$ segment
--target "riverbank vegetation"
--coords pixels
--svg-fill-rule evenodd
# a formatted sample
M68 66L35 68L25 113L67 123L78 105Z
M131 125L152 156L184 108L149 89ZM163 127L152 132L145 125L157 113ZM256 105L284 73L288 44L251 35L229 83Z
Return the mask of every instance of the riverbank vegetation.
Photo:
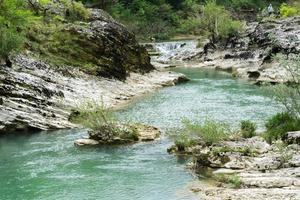
M176 145L178 149L183 151L187 148L192 146L197 145L200 143L204 143L206 145L211 145L217 143L226 139L230 137L231 135L231 131L229 128L228 124L218 122L210 119L206 119L203 124L199 123L195 123L188 120L183 120L183 129L179 130L177 134L176 133L172 135L175 141L175 145Z
M234 130L227 124L210 120L205 120L204 123L195 123L188 120L183 120L184 129L177 131L180 133L174 136L173 137L176 146L179 151L183 151L189 147L201 144L207 146L219 143L223 141L235 138L251 138L260 135L270 144L277 140L281 140L288 132L296 131L300 130L300 55L290 55L289 59L282 55L278 54L276 58L280 64L287 72L287 76L291 77L290 83L284 83L266 87L266 91L270 94L270 97L281 104L283 109L283 112L276 114L265 121L265 132L258 134L256 133L257 125L253 122L246 120L241 121L239 130Z
M290 131L295 131L300 130L300 66L300 55L290 55L289 59L285 56L280 54L275 57L285 70L286 70L287 74L291 79L290 83L286 84L276 84L278 85L268 87L269 93L271 97L272 97L284 107L285 112L276 114L272 117L266 122L266 126L267 130L265 134L266 139L270 142L282 138L284 134Z
M106 143L125 143L133 141L137 141L139 139L138 134L138 127L135 125L123 124L118 121L110 110L104 107L102 103L95 102L89 101L78 106L73 112L70 118L70 121L76 124L80 124L84 127L89 129L89 138L94 140L99 141Z
M14 50L15 51L19 50L23 45L25 41L26 37L25 37L27 26L28 28L29 23L33 16L30 10L26 8L26 4L24 1L16 0L6 0L4 1L0 1L0 61L3 60L8 63L8 57L10 52Z

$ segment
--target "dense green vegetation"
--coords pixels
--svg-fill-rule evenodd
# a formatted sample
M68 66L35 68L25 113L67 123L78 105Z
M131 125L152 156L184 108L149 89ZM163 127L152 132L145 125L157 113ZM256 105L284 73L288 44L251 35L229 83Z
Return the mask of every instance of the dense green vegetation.
M210 145L221 142L222 141L229 138L232 134L228 124L223 123L208 119L207 118L203 124L198 123L194 123L188 120L183 120L184 129L180 130L179 129L179 133L173 135L177 148L182 151L188 147L198 144Z
M87 19L89 15L89 11L85 8L81 2L73 2L64 0L62 2L68 11L68 15L65 16L48 13L50 7L53 9L59 8L59 4L54 3L50 0L41 0L38 5L36 1L12 0L0 1L0 59L7 59L10 52L18 50L25 46L30 50L34 51L41 55L50 59L54 62L66 63L64 59L59 57L55 58L55 55L60 55L63 49L57 50L57 46L64 47L62 40L63 38L65 42L71 40L71 37L66 38L69 34L61 32L61 30L65 22L80 20L82 21ZM74 49L74 42L72 42L73 46L69 45L67 51ZM70 58L68 64L72 61Z
M300 5L299 1L298 3L295 2L294 4L290 5L289 5L285 3L283 3L280 7L280 15L283 17L290 17L295 16L300 14Z
M267 131L265 135L266 139L270 142L274 140L280 139L286 132L291 131L296 131L300 129L300 67L299 69L300 61L300 55L292 56L288 59L283 55L278 55L274 58L276 58L286 70L291 79L291 84L280 84L268 88L271 96L285 108L285 113L279 113L268 120L266 124Z
M31 11L26 8L26 3L22 0L2 0L0 3L0 60L3 59L7 60L9 53L13 50L17 50L22 47L23 43L25 40L25 31L27 26L29 22L32 17Z
M175 35L182 34L204 34L208 31L205 29L201 25L208 25L204 22L209 22L210 27L214 25L211 20L205 19L205 5L209 7L208 11L216 11L215 16L223 17L226 23L219 24L220 33L217 32L213 34L224 34L224 37L236 32L240 27L237 21L232 21L231 14L243 20L245 15L251 15L252 19L259 13L266 9L271 2L276 12L283 2L287 2L283 0L218 0L214 1L200 0L152 0L148 1L144 0L117 0L113 1L103 0L80 0L90 6L94 6L102 8L106 10L114 16L118 20L125 24L129 29L139 36L139 38L149 40L150 38L161 39L166 39ZM214 5L215 9L208 5Z
M288 113L279 113L268 119L265 125L267 129L266 133L264 135L265 139L270 143L276 140L281 139L283 135L290 131L296 131L300 129L300 120L295 118Z
M203 11L202 16L200 22L200 26L202 30L206 31L206 35L210 38L211 42L215 43L218 41L226 41L226 39L237 36L242 29L242 24L240 21L232 19L229 12L225 9L225 7L217 5L216 1L214 0L209 0L203 8Z
M240 126L241 134L243 138L250 138L255 136L256 135L256 131L257 127L255 123L248 120L244 120L240 122Z
M30 32L40 26L45 26L46 31L42 30L35 32L36 38L32 38L40 41L53 33L59 32L60 25L67 21L85 21L89 16L89 11L83 5L102 8L112 14L115 18L123 23L142 40L156 39L160 40L169 38L176 35L202 35L210 37L213 42L226 40L229 37L236 36L242 29L242 22L235 19L250 11L255 14L260 12L267 7L268 3L272 3L276 11L283 17L299 15L300 3L294 3L286 4L286 1L281 0L277 1L271 0L267 1L259 0L152 0L148 1L144 0L116 0L112 1L104 0L78 0L74 1L64 0L61 1L68 10L65 16L51 14L50 8L58 5L51 0L40 0L38 4L33 0L2 0L0 3L0 21L1 25L0 30L0 55L3 61L11 51L20 49L23 45L26 39L26 33ZM35 40L35 43L28 45L35 50L40 50L46 55L54 53L45 47L54 45L42 44L41 48ZM89 65L84 65L88 71L93 71L93 66ZM65 62L64 58L54 58L58 63ZM34 21L34 27L28 30L28 25ZM60 35L51 39L61 38ZM73 46L69 49L77 48ZM83 65L79 61L78 65ZM223 23L219 23L221 19ZM69 48L69 44L65 47ZM75 63L68 63L74 65Z
M226 174L217 174L213 176L213 179L217 181L218 182L226 184L227 187L236 189L241 188L242 184L241 178L238 175L234 174L230 175Z

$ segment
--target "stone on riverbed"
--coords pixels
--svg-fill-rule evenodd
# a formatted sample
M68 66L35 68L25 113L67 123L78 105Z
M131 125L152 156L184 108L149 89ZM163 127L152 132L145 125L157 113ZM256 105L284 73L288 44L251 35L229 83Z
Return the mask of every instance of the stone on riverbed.
M98 145L99 143L98 141L91 139L78 139L73 143L77 146L84 146L88 145L91 146Z
M139 141L152 141L158 138L159 138L161 133L159 129L153 126L146 125L142 124L137 124L139 125L136 125L138 131L138 135Z

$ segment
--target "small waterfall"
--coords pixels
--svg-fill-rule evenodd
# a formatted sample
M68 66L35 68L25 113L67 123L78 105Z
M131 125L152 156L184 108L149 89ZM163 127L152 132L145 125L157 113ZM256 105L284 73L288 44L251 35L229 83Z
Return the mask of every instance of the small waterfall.
M155 58L154 59L155 61L165 63L172 61L181 61L189 57L198 53L199 49L197 49L197 41L195 40L190 40L186 41L179 41L165 42L157 43L153 44L154 49L161 54Z

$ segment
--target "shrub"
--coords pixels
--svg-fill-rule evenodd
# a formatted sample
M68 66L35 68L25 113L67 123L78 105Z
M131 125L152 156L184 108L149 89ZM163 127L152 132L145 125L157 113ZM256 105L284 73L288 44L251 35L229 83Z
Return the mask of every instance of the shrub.
M283 17L288 17L297 16L295 15L299 14L299 10L296 9L298 8L291 6L287 5L289 4L283 3L280 7L280 16Z
M231 175L219 174L220 175L216 175L213 177L216 181L227 184L230 187L236 189L241 188L242 184L242 182L239 176L235 174Z
M91 14L89 10L85 8L85 6L81 3L83 2L78 2L67 0L63 0L62 2L65 6L68 11L68 16L66 17L72 20L87 20L90 16Z
M24 36L16 31L15 29L11 28L3 28L5 29L0 28L0 58L7 58L9 54L12 50L18 50L22 45L24 41Z
M290 55L288 59L284 56L279 54L274 58L276 59L280 62L281 66L287 71L287 77L291 79L289 84L279 84L268 88L270 95L271 96L278 102L283 105L286 111L287 112L288 112L291 117L296 119L300 119L300 64L300 55L296 55L294 56Z
M207 145L211 145L215 143L217 143L226 139L230 136L230 132L229 127L228 125L224 123L218 122L212 120L206 119L204 123L202 124L192 123L192 122L188 120L184 120L183 122L184 126L183 133L189 138L195 140L202 141Z
M286 133L290 131L295 131L300 130L300 120L298 119L293 118L289 113L285 112L286 113L279 113L268 119L265 125L267 129L266 133L264 135L265 139L270 143L275 140L281 139L282 136Z
M77 107L75 111L71 114L70 121L74 122L72 123L80 124L84 126L89 129L96 130L103 127L103 125L107 124L111 124L115 123L115 118L110 110L106 109L105 108L102 103L98 103L93 101L88 101L84 103L83 103Z
M77 124L80 124L87 128L91 129L90 133L90 138L92 139L106 141L111 141L117 137L124 139L136 141L138 140L138 131L136 126L134 125L120 124L115 118L112 112L104 107L102 103L98 103L91 101L82 104L78 106L78 108L74 111L70 117L70 121Z
M241 133L243 138L250 138L255 136L256 135L256 131L257 127L255 123L248 120L245 120L240 122L240 127Z
M176 136L175 140L175 144L179 151L183 151L187 149L186 148L193 146L197 144L197 140L193 138L189 138L191 137L189 136L184 132L182 132Z
M0 55L0 59L7 59L10 52L14 50L18 50L22 46L25 39L24 33L23 33L33 14L25 8L26 4L23 0L6 0L0 2Z
M198 18L188 17L187 19L183 19L179 21L179 27L177 31L180 33L185 33L183 34L190 33L195 33L199 28L200 24L200 20Z

